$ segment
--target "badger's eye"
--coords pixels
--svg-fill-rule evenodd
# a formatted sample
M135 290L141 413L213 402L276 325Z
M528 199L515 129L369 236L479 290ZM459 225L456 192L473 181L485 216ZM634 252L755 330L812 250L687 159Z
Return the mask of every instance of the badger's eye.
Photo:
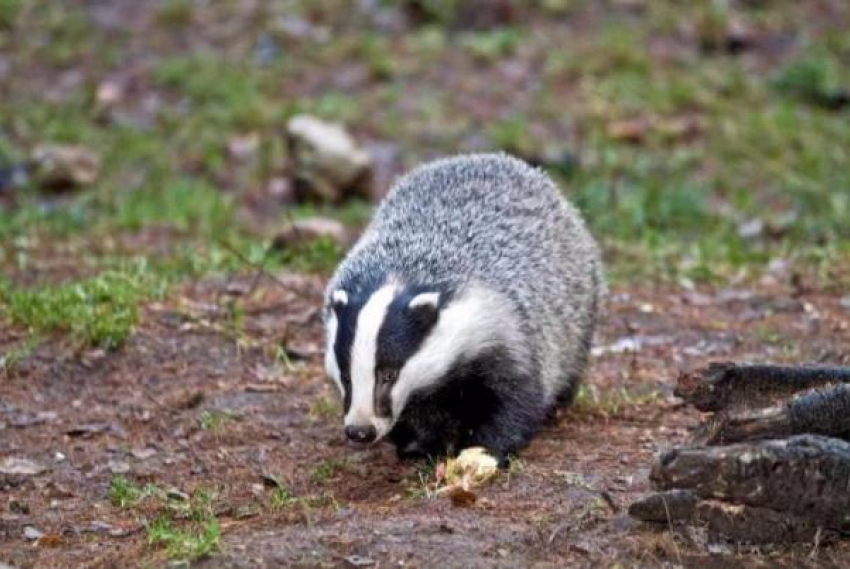
M380 384L390 384L396 381L398 375L398 371L394 369L385 368L377 371L377 379Z

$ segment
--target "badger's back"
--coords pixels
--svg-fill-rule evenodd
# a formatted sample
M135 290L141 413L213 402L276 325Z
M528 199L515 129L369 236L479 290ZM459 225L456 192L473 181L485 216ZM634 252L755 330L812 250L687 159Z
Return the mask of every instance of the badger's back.
M584 367L595 322L601 279L601 265L597 248L578 213L561 195L546 174L504 154L483 154L448 158L420 167L400 179L377 211L361 239L340 266L328 290L370 288L393 274L409 284L429 285L437 282L456 290L474 282L500 294L515 322L522 340L528 368L538 376L550 402L556 396L569 397Z

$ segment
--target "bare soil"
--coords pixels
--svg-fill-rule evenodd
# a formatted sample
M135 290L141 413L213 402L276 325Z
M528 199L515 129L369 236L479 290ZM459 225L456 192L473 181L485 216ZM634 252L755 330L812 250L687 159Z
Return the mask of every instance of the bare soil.
M196 488L212 489L223 535L221 551L200 563L209 566L308 565L514 566L616 563L801 566L846 565L850 560L850 543L814 544L759 549L737 544L708 544L699 528L658 527L633 521L624 513L628 503L648 490L647 472L657 452L681 442L700 417L673 398L672 389L678 372L719 360L850 363L850 311L834 292L763 282L756 288L686 291L650 289L612 290L587 382L590 388L573 409L565 410L521 453L515 467L480 490L473 507L455 507L446 497L425 497L419 477L423 463L398 461L388 444L360 451L345 445L339 416L321 410L316 400L337 401L321 365L320 278L281 274L284 287L266 280L250 291L251 277L236 281L210 279L185 287L168 302L146 306L142 323L126 347L111 353L80 350L57 340L46 342L1 381L0 456L31 459L46 468L41 474L0 476L0 560L16 566L118 566L166 563L162 548L147 543L144 508L120 508L109 502L109 483L119 474L138 484L151 483L189 493ZM234 336L220 307L233 290L243 290L243 333ZM270 475L284 483L295 496L313 498L287 507L272 508ZM270 347L288 345L290 364L281 364ZM24 537L28 525L50 536L35 542ZM204 415L224 418L220 425L203 424ZM11 331L3 331L0 346L15 340Z

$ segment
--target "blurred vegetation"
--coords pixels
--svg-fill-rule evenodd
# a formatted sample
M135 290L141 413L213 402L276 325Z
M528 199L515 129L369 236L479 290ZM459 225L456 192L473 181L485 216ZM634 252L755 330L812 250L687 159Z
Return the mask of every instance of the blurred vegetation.
M439 155L464 151L505 149L548 168L584 213L605 248L613 280L625 283L664 280L719 283L759 276L772 260L782 259L829 287L848 287L850 220L850 18L841 1L604 1L562 0L477 2L428 1L354 3L331 0L283 2L194 2L187 0L117 3L0 0L0 169L25 162L36 144L79 143L102 156L103 170L95 186L67 195L46 195L34 186L0 192L1 310L8 320L37 331L66 330L92 344L115 347L136 320L136 304L164 293L167 283L212 272L250 271L243 260L301 271L330 271L342 251L324 241L282 253L265 253L272 235L289 218L318 213L336 215L355 227L368 219L369 208L357 203L337 208L285 205L269 188L286 177L287 150L282 135L287 118L300 111L344 122L361 141L379 141L397 148L405 168ZM233 140L255 136L256 148L243 157L232 150ZM74 258L77 271L52 270L55 258Z

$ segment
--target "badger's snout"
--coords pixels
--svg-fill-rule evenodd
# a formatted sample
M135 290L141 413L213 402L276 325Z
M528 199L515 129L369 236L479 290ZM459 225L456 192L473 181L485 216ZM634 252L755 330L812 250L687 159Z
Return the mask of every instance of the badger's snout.
M345 433L347 438L352 441L358 443L371 443L375 441L377 437L377 430L374 426L370 425L361 426L357 425L350 425L345 427Z

